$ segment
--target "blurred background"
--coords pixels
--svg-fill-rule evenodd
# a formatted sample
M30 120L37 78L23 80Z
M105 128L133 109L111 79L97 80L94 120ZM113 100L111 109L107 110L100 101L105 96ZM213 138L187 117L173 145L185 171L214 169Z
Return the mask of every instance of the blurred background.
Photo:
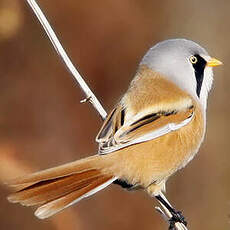
M230 143L229 139L230 87L229 67L230 57L230 1L206 0L201 1L167 0L162 1L148 0L118 0L86 1L68 0L66 1L39 1L42 7L72 59L87 82L108 111L112 108L126 89L135 72L140 59L149 48L158 41L170 38L183 37L197 41L207 49L211 55L223 61L225 65L215 69L215 83L209 99L207 135L199 153L189 165L169 180L167 184L167 196L177 209L182 210L189 223L190 229L230 229ZM0 0L0 181L30 172L54 166L96 153L97 146L94 140L102 122L90 104L80 104L80 100L85 97L57 56L40 25L24 0ZM79 229L92 230L118 229L123 230L134 229L167 229L167 225L153 208L158 203L142 192L127 192L115 185L47 220L41 221L34 217L32 209L9 203L5 200L9 191L1 182L0 187L0 228L10 230L38 229L43 230Z

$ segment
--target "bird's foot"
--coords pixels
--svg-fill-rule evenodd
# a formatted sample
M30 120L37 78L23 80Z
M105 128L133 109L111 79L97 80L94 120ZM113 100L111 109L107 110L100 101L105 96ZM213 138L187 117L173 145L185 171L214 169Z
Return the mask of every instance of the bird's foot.
M172 216L169 220L170 226L169 225L169 230L175 230L176 228L175 229L175 224L178 222L184 224L186 227L187 225L187 221L186 221L184 216L183 216L181 211L176 211L174 208L171 212Z

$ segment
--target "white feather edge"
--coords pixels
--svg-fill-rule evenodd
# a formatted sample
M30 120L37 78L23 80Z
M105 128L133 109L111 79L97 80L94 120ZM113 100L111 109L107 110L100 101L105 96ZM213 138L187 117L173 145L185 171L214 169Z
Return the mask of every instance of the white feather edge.
M148 133L138 138L133 140L126 143L118 144L117 146L105 148L106 149L101 150L100 155L106 154L111 152L116 151L125 147L143 142L149 141L167 134L173 131L175 131L183 127L189 123L190 123L194 116L194 113L192 113L192 115L186 119L179 123L170 123L166 125L161 128Z
M44 219L49 217L53 215L74 204L75 204L83 199L88 197L92 195L105 188L112 183L117 179L117 177L113 177L113 178L109 180L103 184L95 188L81 196L67 205L60 209L55 210L51 209L53 208L49 209L49 206L51 206L56 202L61 200L65 198L62 197L56 200L50 202L40 207L36 210L34 214L40 219Z

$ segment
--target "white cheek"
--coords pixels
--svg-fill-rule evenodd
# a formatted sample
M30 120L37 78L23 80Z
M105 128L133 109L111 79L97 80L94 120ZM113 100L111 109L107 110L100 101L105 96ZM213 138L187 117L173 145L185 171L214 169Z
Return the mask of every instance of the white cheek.
M204 85L207 91L209 92L211 89L213 81L213 71L211 67L206 67L204 71Z
M211 67L206 67L204 71L204 76L202 85L201 90L200 97L200 101L203 106L204 110L206 110L207 102L208 93L210 90L212 86L213 80L213 72Z

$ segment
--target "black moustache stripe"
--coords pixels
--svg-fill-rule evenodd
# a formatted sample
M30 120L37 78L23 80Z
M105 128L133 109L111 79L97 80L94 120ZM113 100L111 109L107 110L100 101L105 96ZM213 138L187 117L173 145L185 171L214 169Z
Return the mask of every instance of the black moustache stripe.
M198 97L200 97L200 93L204 77L204 70L207 63L204 58L203 58L199 55L194 55L197 59L198 61L194 64L193 65L195 73L196 80L197 84L196 91Z

